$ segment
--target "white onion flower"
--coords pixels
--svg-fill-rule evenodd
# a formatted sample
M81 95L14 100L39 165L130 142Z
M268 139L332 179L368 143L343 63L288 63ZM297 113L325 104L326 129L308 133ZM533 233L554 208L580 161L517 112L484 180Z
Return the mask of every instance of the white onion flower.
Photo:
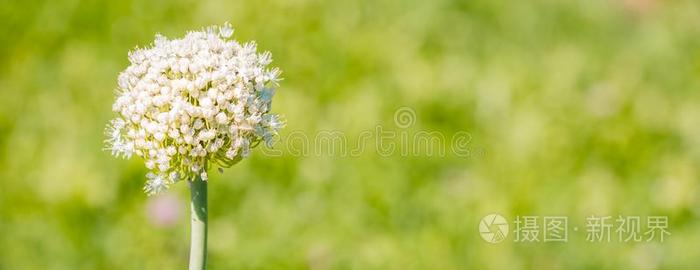
M226 169L248 155L252 148L262 142L270 144L280 128L284 125L278 115L270 113L272 97L280 79L280 69L268 67L272 60L270 52L258 53L255 42L240 44L230 38L234 30L228 23L220 27L213 26L199 31L189 32L184 38L171 40L157 34L151 47L136 49L129 53L130 65L119 75L116 100L112 108L118 115L107 126L107 148L114 156L128 158L135 155L143 158L149 171L144 189L149 195L159 193L178 180L192 180L197 177L207 180L207 170L214 165Z

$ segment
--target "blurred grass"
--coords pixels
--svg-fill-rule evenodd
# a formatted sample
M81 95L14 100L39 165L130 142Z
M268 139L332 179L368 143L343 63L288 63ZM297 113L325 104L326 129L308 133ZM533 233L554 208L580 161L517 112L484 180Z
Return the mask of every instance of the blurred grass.
M159 229L151 223L145 209L150 200L141 192L144 170L141 160L119 161L102 151L103 127L110 118L117 73L127 66L127 50L149 44L157 31L174 38L191 29L229 21L235 26L237 40L257 40L261 49L271 51L285 78L275 100L275 111L285 115L289 122L283 136L295 131L341 130L352 139L378 125L392 126L394 110L404 105L415 110L418 118L411 130L436 130L449 134L465 130L474 137L470 144L485 154L471 157L381 156L370 150L354 158L325 155L267 157L256 150L252 158L212 178L210 269L678 269L695 269L700 263L699 183L700 143L700 3L691 0L543 1L312 1L27 1L0 4L0 232L0 269L182 269L187 259L187 218L184 211L174 226ZM667 215L672 235L663 243L587 243L584 232L572 232L569 243L485 243L477 233L479 219L492 211L512 218L517 215L567 215L571 224L583 228L589 215ZM181 182L170 191L185 201L188 187Z

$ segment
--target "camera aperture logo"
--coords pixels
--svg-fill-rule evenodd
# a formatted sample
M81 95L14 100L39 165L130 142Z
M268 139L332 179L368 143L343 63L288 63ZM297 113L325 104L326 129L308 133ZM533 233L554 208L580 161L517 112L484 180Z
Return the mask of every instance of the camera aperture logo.
M489 214L481 219L479 226L479 231L482 238L486 241L490 243L498 243L503 241L507 237L509 230L509 226L507 220L502 216L498 214Z

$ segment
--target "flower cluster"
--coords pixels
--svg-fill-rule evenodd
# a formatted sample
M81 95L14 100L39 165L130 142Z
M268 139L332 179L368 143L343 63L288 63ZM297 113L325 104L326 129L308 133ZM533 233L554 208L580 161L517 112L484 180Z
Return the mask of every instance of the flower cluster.
M211 26L201 31L189 32L184 38L169 40L157 34L154 43L150 48L136 49L129 53L130 66L119 75L117 92L118 96L112 108L119 115L109 123L107 130L107 148L115 156L129 158L133 155L142 156L149 171L144 189L149 195L159 193L178 180L191 180L198 176L207 181L207 170L212 166L227 168L249 155L252 148L262 142L270 145L277 132L283 125L278 115L270 114L271 100L278 85L280 70L266 67L273 61L269 52L258 53L255 42L240 44L230 38L234 31L227 23L220 27Z

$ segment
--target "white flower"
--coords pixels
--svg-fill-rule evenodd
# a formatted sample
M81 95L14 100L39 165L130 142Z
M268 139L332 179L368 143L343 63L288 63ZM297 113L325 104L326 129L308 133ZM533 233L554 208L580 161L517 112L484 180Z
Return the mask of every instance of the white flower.
M145 186L144 187L144 191L149 195L157 194L167 189L170 183L171 183L170 180L166 179L163 174L148 173L146 176L148 180Z
M234 31L230 24L231 23L226 22L223 27L222 26L219 30L222 37L227 38L231 37Z
M216 119L217 123L222 124L226 124L228 121L228 119L225 113L223 112L221 112L216 115Z
M134 143L130 141L125 141L123 132L126 125L126 122L122 119L118 118L111 121L107 128L105 132L108 137L105 141L107 145L106 148L111 151L112 155L125 158L130 158L134 151Z
M118 94L112 109L119 115L109 123L106 132L106 147L115 156L129 158L134 154L143 158L149 171L144 189L149 194L155 194L167 189L170 184L180 180L191 180L197 177L208 179L207 170L212 166L229 167L250 154L251 149L260 142L271 143L272 139L283 125L278 116L270 112L272 98L278 85L280 71L276 68L269 68L272 58L269 52L257 53L257 45L253 42L242 44L230 39L234 29L227 23L221 27L212 26L200 31L189 32L184 38L170 40L157 34L151 47L135 50L129 53L130 65L119 75L117 90Z

